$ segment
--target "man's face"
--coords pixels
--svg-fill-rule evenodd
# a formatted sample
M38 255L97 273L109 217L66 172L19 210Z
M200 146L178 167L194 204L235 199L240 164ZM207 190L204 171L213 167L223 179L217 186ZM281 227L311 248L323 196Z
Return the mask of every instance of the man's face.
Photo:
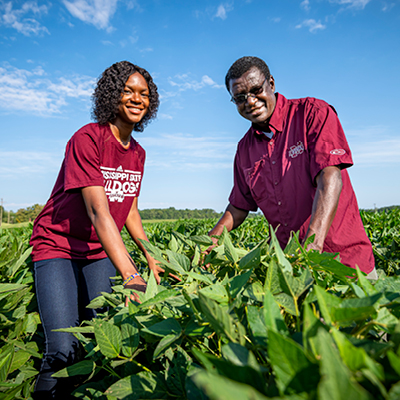
M243 117L262 129L268 128L268 121L274 111L276 100L274 93L275 89L274 78L271 76L269 80L265 80L265 77L258 68L254 67L245 73L240 77L236 79L231 79L229 83L230 88L230 92L233 98L237 98L238 95L245 95L252 94L255 96L247 96L247 98L242 104L236 104L239 114Z

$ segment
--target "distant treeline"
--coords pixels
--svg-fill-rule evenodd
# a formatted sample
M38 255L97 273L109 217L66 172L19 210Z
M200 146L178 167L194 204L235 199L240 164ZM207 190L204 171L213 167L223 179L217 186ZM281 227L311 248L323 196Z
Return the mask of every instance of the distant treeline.
M139 210L140 215L143 220L151 220L186 219L194 218L197 219L214 218L218 218L222 216L222 212L218 213L212 209L196 209L192 210L188 209L184 209L178 210L173 207L162 209L149 209ZM21 208L16 212L4 210L0 205L0 214L2 214L2 223L12 223L33 222L44 206L42 205L36 204L26 208ZM398 205L394 205L375 209L364 209L364 211L379 211L377 212L389 211L396 208L400 208ZM260 211L256 214L250 213L250 217L260 214Z
M395 209L400 208L400 206L398 205L391 205L393 206L388 206L379 208L369 209L362 209L365 211L379 211L377 212L389 211Z
M219 218L222 214L210 209L200 209L189 210L191 209L178 210L173 207L163 209L151 209L139 210L142 220L167 219L186 219L193 218L197 219L212 218ZM26 208L20 208L17 212L2 210L2 223L12 223L33 222L44 206L42 205L36 204Z
M20 209L16 212L10 210L10 211L5 210L1 205L0 207L0 213L2 216L2 223L12 223L33 222L44 206L43 205L35 204L35 205Z
M178 210L173 207L170 207L165 209L149 209L139 210L140 215L143 220L168 219L186 219L193 218L197 219L212 218L217 218L223 215L211 209L196 209L192 210L188 209L184 209Z

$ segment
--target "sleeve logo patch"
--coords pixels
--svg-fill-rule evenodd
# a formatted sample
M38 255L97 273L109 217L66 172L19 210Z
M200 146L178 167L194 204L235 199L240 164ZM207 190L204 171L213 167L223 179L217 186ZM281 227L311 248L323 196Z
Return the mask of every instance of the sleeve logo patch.
M343 149L333 149L335 150L332 150L331 149L330 154L337 155L342 155L346 154L346 151Z

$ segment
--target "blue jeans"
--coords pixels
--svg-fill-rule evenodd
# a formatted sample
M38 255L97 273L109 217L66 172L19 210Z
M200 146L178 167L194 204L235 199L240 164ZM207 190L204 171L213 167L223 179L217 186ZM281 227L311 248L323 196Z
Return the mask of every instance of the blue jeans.
M55 372L77 361L79 342L72 333L52 332L56 329L78 326L84 320L90 320L96 315L96 311L101 312L106 310L95 310L86 308L90 301L104 292L111 293L111 284L110 277L115 276L116 272L114 267L108 258L97 260L73 260L57 258L35 262L35 281L37 300L45 337L45 352L40 372L35 385L34 398L39 399L45 399L49 398L64 399L69 398L74 386L71 381L65 378L57 379L50 376Z

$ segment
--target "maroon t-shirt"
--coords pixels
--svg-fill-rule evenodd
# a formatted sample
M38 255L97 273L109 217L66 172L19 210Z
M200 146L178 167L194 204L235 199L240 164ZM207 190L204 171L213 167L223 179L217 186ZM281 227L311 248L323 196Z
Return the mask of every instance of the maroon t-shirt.
M106 257L93 226L88 216L80 188L91 186L104 186L111 214L119 230L123 228L135 197L139 195L145 160L145 150L132 138L129 148L125 149L116 139L112 133L110 127L92 123L83 127L75 133L67 144L63 163L49 200L42 211L34 222L33 232L30 243L33 247L32 256L33 261L55 258L80 259L98 259Z
M325 241L323 251L335 253L339 251L341 262L354 268L357 264L361 270L368 273L374 269L374 261L372 247L363 226L354 192L346 168L353 165L351 153L340 122L333 107L321 100L308 98L289 100L280 94L276 94L277 100L275 109L270 120L269 127L274 136L270 139L263 133L251 127L238 144L234 167L234 185L229 200L231 204L240 209L255 211L260 208L268 221L277 231L277 237L282 247L286 246L292 231L300 231L300 240L304 239L309 225L316 188L315 178L322 169L328 166L339 166L343 168L341 172L343 185L336 214Z

